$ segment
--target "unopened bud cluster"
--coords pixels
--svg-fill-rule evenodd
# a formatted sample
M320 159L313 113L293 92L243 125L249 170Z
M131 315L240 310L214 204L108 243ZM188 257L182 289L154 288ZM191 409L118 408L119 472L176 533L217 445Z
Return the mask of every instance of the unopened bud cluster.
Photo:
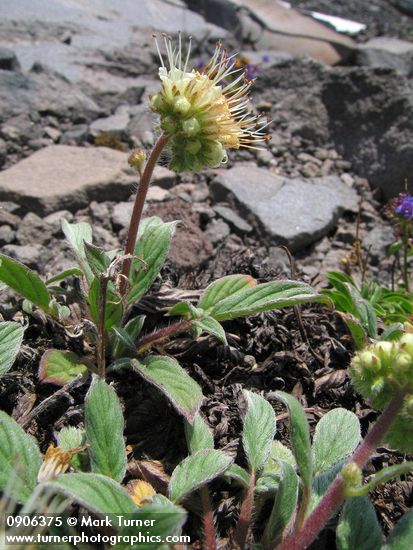
M392 446L407 451L413 449L413 333L406 333L400 340L392 342L383 341L375 344L356 354L352 361L350 369L350 374L357 389L362 395L370 401L375 408L383 410L396 393L405 393L403 406L392 425L386 437L386 441Z

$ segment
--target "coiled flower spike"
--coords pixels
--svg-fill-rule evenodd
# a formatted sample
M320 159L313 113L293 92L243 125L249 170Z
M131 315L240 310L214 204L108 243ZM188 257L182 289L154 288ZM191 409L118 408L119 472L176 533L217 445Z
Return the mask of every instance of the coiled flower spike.
M159 73L163 88L151 99L151 109L160 115L162 131L170 138L169 144L172 154L171 168L178 172L188 170L196 172L205 167L216 168L227 160L226 148L237 149L241 147L255 148L258 143L265 142L270 139L263 130L269 123L259 124L260 117L250 113L248 93L253 81L246 79L244 70L234 69L234 56L229 56L221 43L217 43L215 51L209 63L201 70L188 71L188 66L191 49L191 41L189 41L188 51L184 62L182 50L182 40L180 35L177 49L173 47L171 39L164 35L164 40L167 56L166 65L157 41L156 44L161 62Z

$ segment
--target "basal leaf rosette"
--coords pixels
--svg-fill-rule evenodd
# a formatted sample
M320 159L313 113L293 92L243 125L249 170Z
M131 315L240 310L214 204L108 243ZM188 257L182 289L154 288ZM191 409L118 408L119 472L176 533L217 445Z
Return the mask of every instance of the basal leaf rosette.
M183 58L181 35L177 49L173 47L171 40L165 36L164 40L167 54L167 67L158 47L161 64L159 71L162 87L158 94L152 97L150 105L152 110L160 115L160 122L163 133L170 137L169 146L172 155L171 168L178 172L187 171L199 171L205 167L216 168L227 160L226 148L254 147L257 142L263 142L269 140L263 131L267 123L259 125L259 117L250 113L248 94L252 81L248 80L242 70L234 68L234 56L229 56L220 43L216 44L216 49L209 63L201 70L188 70L191 42L184 62Z
M393 342L382 341L370 346L355 355L350 366L350 374L357 390L377 409L383 410L395 394L399 393L405 396L402 408L397 415L385 437L387 444L404 452L413 451L413 334L405 334L400 340Z

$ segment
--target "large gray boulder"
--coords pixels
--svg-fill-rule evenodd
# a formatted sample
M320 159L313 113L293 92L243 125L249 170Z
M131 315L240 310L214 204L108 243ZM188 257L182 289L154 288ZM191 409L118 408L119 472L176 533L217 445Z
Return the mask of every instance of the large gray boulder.
M268 171L249 164L240 164L230 169L218 171L212 185L212 192L215 200L232 201L243 215L261 229L263 235L274 244L284 244L294 251L299 250L326 235L337 223L344 210L357 211L359 198L356 191L343 183L339 177L333 176L314 178L289 178L278 176Z

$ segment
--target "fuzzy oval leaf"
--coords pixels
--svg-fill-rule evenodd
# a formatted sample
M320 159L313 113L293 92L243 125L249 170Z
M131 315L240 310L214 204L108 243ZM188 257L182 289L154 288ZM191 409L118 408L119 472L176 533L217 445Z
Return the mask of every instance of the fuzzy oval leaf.
M198 331L200 335L205 332L213 336L218 340L224 344L227 343L225 331L220 323L212 317L208 316L203 318L192 321L192 325Z
M360 425L359 421L356 415L350 411L342 408L338 408L330 411L320 419L317 425L314 433L312 450L313 450L314 472L319 473L327 470L336 463L352 453L357 446L361 438Z
M274 395L287 406L290 420L290 439L292 444L294 456L303 482L305 486L309 486L311 483L313 472L312 458L309 427L305 413L303 408L296 398L284 392L278 391Z
M270 403L260 396L244 389L243 394L247 404L247 411L244 419L242 440L244 450L246 454L248 462L252 471L257 472L263 467L269 456L274 437L276 430L276 420L274 411Z
M125 475L127 458L123 435L124 427L124 418L119 400L114 390L107 383L95 374L85 400L85 428L87 439L90 445L89 450L92 471L109 477L120 482Z
M44 383L50 383L62 386L69 382L78 376L86 374L88 371L88 365L73 352L50 349L45 352L42 357L39 366L39 379Z
M18 425L16 421L9 416L4 412L0 410L0 490L12 499L22 503L27 501L37 484L37 477L42 460L42 457L37 444L34 439L30 436Z
M107 270L111 263L111 259L107 253L101 248L94 245L89 242L85 241L84 244L85 257L94 276L98 278L101 274Z
M383 535L373 506L367 497L355 497L347 500L341 513L336 533L336 537L338 550L378 550L382 548L383 540Z
M153 217L142 221L134 253L136 257L132 262L129 279L130 287L128 297L129 303L134 303L148 290L159 273L166 259L169 250L170 244L177 222L164 223L160 218Z
M257 281L248 275L236 274L224 277L214 282L207 287L201 296L199 301L197 307L201 308L206 311L210 310L220 302L225 299L239 292L248 288L253 287L257 284Z
M398 522L395 527L390 534L385 544L381 550L407 550L413 548L413 509L410 509Z
M330 303L329 299L325 296L316 293L311 286L301 282L287 280L265 283L241 291L221 301L210 310L210 315L219 321L229 320L238 317L249 315L256 314L275 309L292 306L306 302L319 302Z
M153 537L159 537L160 540L165 540L167 536L179 535L186 520L187 514L183 508L174 504L162 495L155 495L152 503L148 504L136 511L130 519L135 520L140 520L145 525L149 525L150 527L145 528L153 538L152 540L157 540ZM122 549L127 550L157 550L169 548L163 543L158 543L150 542L146 543L141 541L135 544L119 543L115 546L118 550ZM124 528L119 532L120 537L132 536L136 537L137 527L132 525Z
M49 305L52 298L44 282L31 269L19 262L0 253L0 281L29 301L47 313L52 314Z
M198 452L185 458L175 469L172 474L169 486L169 494L172 501L176 502L180 502L188 495L224 473L232 463L233 459L221 451L207 449Z
M71 224L65 220L62 220L62 230L65 236L75 253L79 265L89 284L93 281L94 276L87 259L85 249L85 242L91 243L93 238L92 235L92 228L88 223L83 222Z
M175 359L164 356L155 356L147 358L141 362L134 360L131 363L132 367L146 380L161 390L178 412L184 416L188 422L192 422L201 404L203 397L200 386L186 373Z
M20 349L23 339L24 333L24 329L19 323L9 322L0 322L0 376L6 373L12 366Z
M105 515L110 514L121 514L123 515L136 513L137 508L124 488L115 481L105 476L99 474L83 473L75 473L71 474L63 474L53 481L44 484L45 488L49 488L53 492L60 493L94 513Z
M197 411L193 423L185 422L185 435L187 444L190 454L193 454L204 449L214 449L214 438L209 428L204 420Z
M225 477L231 480L232 479L244 488L248 489L250 481L250 475L245 469L240 466L236 464L231 464L229 468L225 471Z
M266 548L274 548L278 543L282 537L284 530L287 526L295 510L298 498L298 490L299 482L298 477L293 467L289 464L285 462L280 464L281 468L281 477L271 513L264 532L263 538L263 542Z

